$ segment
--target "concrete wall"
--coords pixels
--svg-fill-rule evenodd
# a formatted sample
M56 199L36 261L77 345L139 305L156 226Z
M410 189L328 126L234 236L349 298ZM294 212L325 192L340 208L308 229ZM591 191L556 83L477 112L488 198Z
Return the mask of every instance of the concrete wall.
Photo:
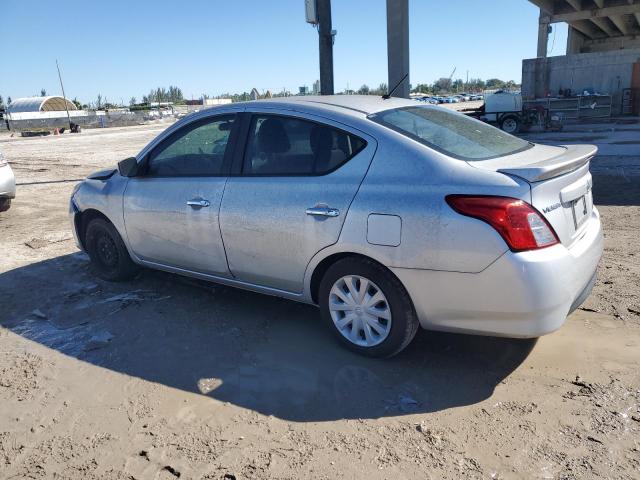
M623 89L631 87L633 67L634 63L640 62L640 48L602 52L586 53L545 58L527 59L523 60L522 75L522 90L524 98L542 98L548 95L557 96L560 89L570 89L575 93L579 93L588 88L604 93L612 95L613 99L612 114L619 115Z

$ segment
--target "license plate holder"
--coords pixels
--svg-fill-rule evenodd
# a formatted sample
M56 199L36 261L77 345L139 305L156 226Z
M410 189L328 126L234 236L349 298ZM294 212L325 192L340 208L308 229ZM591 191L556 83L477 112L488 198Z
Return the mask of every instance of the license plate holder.
M585 222L588 216L588 211L586 195L584 195L576 199L572 204L572 209L574 224L576 230Z

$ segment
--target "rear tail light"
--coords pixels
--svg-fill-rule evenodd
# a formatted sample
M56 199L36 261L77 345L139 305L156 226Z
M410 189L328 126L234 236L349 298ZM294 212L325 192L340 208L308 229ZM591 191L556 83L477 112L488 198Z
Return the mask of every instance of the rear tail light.
M546 220L537 210L527 203L516 198L493 196L456 195L448 195L445 200L455 211L463 215L481 220L492 226L502 237L512 251L519 251L539 249L559 243L557 236Z

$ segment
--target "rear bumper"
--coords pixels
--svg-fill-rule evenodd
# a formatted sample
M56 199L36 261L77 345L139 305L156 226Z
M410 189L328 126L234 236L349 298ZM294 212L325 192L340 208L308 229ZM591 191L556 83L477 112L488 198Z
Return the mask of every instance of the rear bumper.
M392 269L408 290L423 328L428 329L513 337L537 337L551 332L561 327L569 313L579 307L588 296L594 283L597 266L603 252L603 239L599 212L595 208L582 237L569 248L559 245L536 251L520 252L507 252L483 271L476 274L408 269Z
M16 190L15 178L12 169L7 165L0 167L0 198L15 198Z

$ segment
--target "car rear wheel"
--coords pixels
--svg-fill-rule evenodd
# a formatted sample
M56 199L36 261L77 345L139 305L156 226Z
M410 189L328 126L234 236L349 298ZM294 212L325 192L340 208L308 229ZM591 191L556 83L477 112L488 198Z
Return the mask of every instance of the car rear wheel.
M347 258L334 263L327 271L322 280L319 291L320 308L323 318L343 344L354 352L373 357L390 357L400 352L409 344L416 334L419 324L410 297L401 283L393 274L380 265L370 260L361 258Z
M11 205L11 199L0 199L0 212L8 211Z
M129 279L135 276L138 271L138 266L132 261L121 237L113 225L104 219L100 218L95 218L89 222L86 229L85 238L85 246L97 275L101 278L108 281L117 281Z

